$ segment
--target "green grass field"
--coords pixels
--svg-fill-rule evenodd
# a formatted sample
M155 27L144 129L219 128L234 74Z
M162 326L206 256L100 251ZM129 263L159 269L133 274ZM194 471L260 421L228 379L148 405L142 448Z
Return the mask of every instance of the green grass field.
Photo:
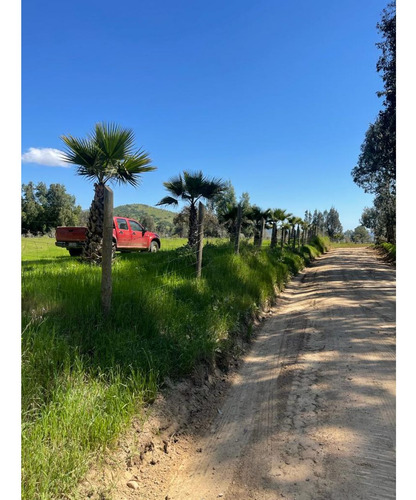
M26 500L41 499L76 498L76 485L88 469L90 461L112 445L134 415L139 414L143 405L152 401L165 377L176 378L190 374L196 364L205 363L211 365L232 347L234 336L262 306L279 289L311 259L320 253L316 246L304 246L299 252L271 250L266 245L260 250L247 243L242 245L240 255L235 255L228 242L210 240L204 247L202 279L195 278L195 255L183 247L185 240L162 240L162 252L119 254L113 266L113 293L111 314L103 319L100 307L101 268L84 264L68 255L68 251L55 247L53 238L22 238L22 498Z

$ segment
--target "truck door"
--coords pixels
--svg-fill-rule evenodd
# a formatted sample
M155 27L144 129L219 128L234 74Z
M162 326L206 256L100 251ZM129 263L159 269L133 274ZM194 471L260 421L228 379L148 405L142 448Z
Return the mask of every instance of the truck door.
M147 237L143 236L144 231L142 230L144 229L137 221L129 219L128 221L130 226L131 232L131 242L130 246L133 248L147 248Z
M116 222L117 228L116 227L117 241L117 248L126 248L130 247L131 241L131 233L128 226L127 219L123 218L116 218Z

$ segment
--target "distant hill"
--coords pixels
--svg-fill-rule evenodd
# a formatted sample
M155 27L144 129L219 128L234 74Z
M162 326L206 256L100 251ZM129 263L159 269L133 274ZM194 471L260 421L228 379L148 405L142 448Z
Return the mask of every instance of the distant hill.
M140 221L140 218L146 215L153 217L155 221L158 220L173 223L173 219L177 213L167 210L158 208L143 204L128 204L126 205L122 205L115 207L113 211L115 216L123 216L132 218Z
M167 210L154 207L143 204L128 204L126 205L121 205L114 208L113 212L115 216L122 216L131 218L145 223L147 227L151 227L144 221L148 217L152 217L156 228L162 233L171 231L173 227L173 220L176 214L176 213Z

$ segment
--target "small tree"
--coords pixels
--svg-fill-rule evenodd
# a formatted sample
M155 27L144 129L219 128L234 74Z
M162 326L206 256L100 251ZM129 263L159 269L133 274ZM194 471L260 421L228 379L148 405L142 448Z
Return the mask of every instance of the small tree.
M354 230L351 236L351 240L355 243L367 243L371 242L371 236L367 229L362 225L361 226L357 226Z
M342 225L339 219L339 214L337 210L332 206L326 218L326 230L328 235L331 240L339 239L340 235L342 236L343 230Z
M165 187L171 195L165 197L156 204L159 205L178 205L180 200L186 201L189 205L188 246L195 247L197 240L198 227L197 218L197 204L201 199L210 200L215 196L221 193L224 189L224 183L219 179L214 178L210 179L204 176L201 170L193 174L185 170L182 174L172 178L167 182L163 183Z

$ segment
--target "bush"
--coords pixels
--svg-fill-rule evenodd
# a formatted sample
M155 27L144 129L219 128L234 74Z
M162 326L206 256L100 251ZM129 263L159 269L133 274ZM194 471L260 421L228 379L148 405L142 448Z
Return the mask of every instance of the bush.
M318 236L316 236L311 240L310 245L316 248L320 253L324 253L328 251L330 249L331 245L330 241L328 237Z

